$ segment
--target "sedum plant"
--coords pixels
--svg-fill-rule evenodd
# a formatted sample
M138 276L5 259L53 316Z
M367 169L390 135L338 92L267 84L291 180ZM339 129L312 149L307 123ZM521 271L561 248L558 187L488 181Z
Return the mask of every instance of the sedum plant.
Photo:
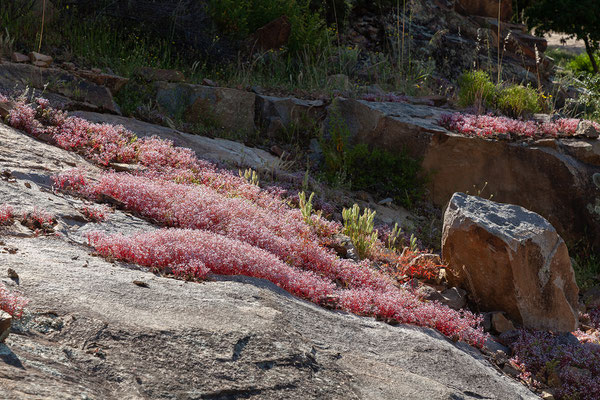
M361 216L360 212L360 208L356 203L351 209L343 209L342 216L343 216L344 226L343 233L349 236L357 250L360 258L364 258L370 254L376 244L378 236L378 232L374 228L374 221L375 211L365 208Z

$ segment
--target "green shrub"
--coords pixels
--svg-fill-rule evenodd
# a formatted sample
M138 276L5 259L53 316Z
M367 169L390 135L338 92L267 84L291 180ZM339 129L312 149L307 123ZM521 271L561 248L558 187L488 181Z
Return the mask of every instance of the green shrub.
M586 53L582 53L576 57L567 64L567 68L575 72L583 72L594 73L590 58ZM600 66L600 57L596 52L595 57L596 61Z
M496 95L496 87L487 72L479 70L474 71L468 71L462 74L458 81L459 89L458 97L460 106L465 107L474 106L478 108L493 106Z
M420 162L408 156L405 151L394 153L376 148L371 149L365 144L358 144L347 151L347 174L351 182L352 189L370 191L386 197L393 197L395 201L407 207L411 207L415 201L422 197L425 180L422 176Z
M530 86L514 85L501 89L497 99L497 106L502 112L513 117L520 117L526 114L532 114L540 111L540 97L538 92Z
M358 254L361 259L371 254L372 251L376 244L378 236L378 232L374 228L374 220L375 212L367 208L365 208L362 216L360 213L360 207L355 203L351 209L343 209L342 213L344 224L343 233L349 237L356 248Z
M291 25L291 33L288 46L292 52L297 52L307 47L317 51L325 45L327 38L324 19L320 13L311 11L311 0L209 0L209 8L211 16L223 31L240 38L246 37L264 25L277 18L284 15L289 18Z

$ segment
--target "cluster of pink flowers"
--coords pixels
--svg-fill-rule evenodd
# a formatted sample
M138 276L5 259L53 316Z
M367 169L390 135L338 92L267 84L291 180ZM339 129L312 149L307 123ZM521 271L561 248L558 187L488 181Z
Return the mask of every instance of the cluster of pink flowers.
M1 206L0 204L0 225L2 225L11 223L14 217L14 213L13 209L10 205L6 204L2 204Z
M471 136L488 137L494 137L500 134L511 135L515 137L536 138L566 136L571 136L576 133L580 120L576 119L564 118L548 122L524 121L501 116L466 114L458 113L446 114L442 115L440 119L440 125L451 131ZM600 124L593 122L595 127L600 131Z
M523 330L513 348L513 355L512 361L521 368L525 376L534 376L542 380L552 380L553 374L561 381L557 393L557 397L563 399L600 400L600 345L593 343L573 343L560 337L547 332L532 332Z
M30 211L24 212L22 218L25 221L29 220L33 221L41 226L46 226L54 224L56 220L55 216L51 213L47 212L36 207L35 207Z
M278 195L247 182L235 174L198 159L191 150L175 147L172 142L154 137L139 139L125 129L104 124L94 124L53 111L43 102L38 102L34 112L29 114L20 107L13 118L20 128L32 134L47 134L59 147L79 152L102 166L117 162L137 163L144 168L135 174L109 172L100 176L98 181L87 182L82 171L72 170L55 178L56 186L96 200L112 198L131 210L161 225L173 228L128 237L97 234L89 236L90 243L104 255L154 268L159 268L184 278L202 279L209 272L224 274L244 274L266 279L295 294L312 301L363 315L377 316L388 320L436 328L448 336L482 346L486 336L480 327L481 318L469 312L458 312L440 304L424 302L410 292L397 287L393 279L371 268L366 262L360 265L341 259L331 250L322 245L325 238L340 230L339 224L321 219L310 225L305 223L300 210L291 208Z
M92 206L88 205L81 206L79 210L85 217L94 222L104 222L107 218L107 214L111 211L110 207L100 204L102 205L96 205Z
M9 314L15 318L20 318L27 303L27 300L20 296L11 292L0 282L0 310L7 312Z

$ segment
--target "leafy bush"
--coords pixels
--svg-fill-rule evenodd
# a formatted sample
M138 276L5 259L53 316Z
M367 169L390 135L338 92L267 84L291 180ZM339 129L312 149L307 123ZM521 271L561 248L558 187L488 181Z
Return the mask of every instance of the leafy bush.
M540 111L539 96L538 92L529 86L518 85L517 84L501 89L497 99L498 108L505 114L515 117L520 117L526 114L532 114Z
M458 97L460 106L463 107L475 106L479 109L485 107L490 107L494 105L496 94L496 87L487 72L479 70L469 71L462 74L458 81L459 89Z
M317 52L327 41L325 22L321 15L312 11L310 5L310 0L209 0L210 12L213 18L224 31L239 37L245 37L271 21L284 15L289 18L291 25L291 33L288 46L294 53L307 47Z
M342 213L344 224L344 228L343 233L349 237L356 248L360 258L364 258L369 255L376 245L378 237L378 232L374 228L374 220L375 212L367 208L365 208L362 216L360 213L360 207L355 203L351 209L343 209Z
M594 73L593 67L590 58L586 53L582 53L577 56L573 59L567 64L567 68L575 72L579 72ZM600 56L597 52L594 56L597 64L600 64Z
M591 118L596 120L600 120L600 75L597 74L593 75L589 74L585 74L582 78L583 86L584 90L579 99L585 106L586 110L586 114Z
M396 153L377 148L370 149L368 145L364 144L351 145L349 129L337 110L333 109L330 116L329 127L329 138L323 137L320 142L324 158L324 177L332 184L344 183L354 190L368 190L385 197L394 197L395 201L408 207L421 198L423 193L426 180L423 176L420 161L412 158L404 151Z
M395 201L409 208L414 202L422 197L426 180L422 174L421 162L410 157L405 151L394 153L377 148L369 149L366 144L358 144L350 149L347 155L347 173L353 189L373 191L382 196L394 197Z

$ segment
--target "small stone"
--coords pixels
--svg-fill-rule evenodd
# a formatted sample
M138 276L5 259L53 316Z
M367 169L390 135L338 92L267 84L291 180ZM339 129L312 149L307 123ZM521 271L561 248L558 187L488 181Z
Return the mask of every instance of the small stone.
M206 86L209 86L214 87L218 86L216 82L212 81L211 79L205 78L202 80L202 84Z
M31 189L32 186L31 185L29 182L25 182L24 185L26 188Z
M540 394L540 397L544 400L555 400L554 394L549 391L545 390Z
M597 130L592 122L587 120L583 120L579 122L575 135L578 136L584 136L588 138L598 138L599 136L598 130Z
M491 322L494 330L501 334L505 332L510 331L515 329L514 324L510 320L506 318L502 312L497 312L492 314Z
M53 58L49 56L40 53L34 52L30 52L29 54L29 58L31 62L35 65L39 67L48 67L52 64L53 60Z
M10 330L12 323L12 316L4 311L0 310L0 343L3 343L8 336L10 332Z
M146 282L138 280L134 280L133 283L138 286L141 287L148 288L149 286Z
M503 372L510 376L515 378L519 376L521 372L510 363L506 363L502 369Z
M444 299L442 303L455 310L459 310L463 308L466 304L466 291L459 288L454 287L444 291L441 293Z
M7 272L7 276L11 279L19 279L19 276L15 270L11 268L8 268Z
M102 73L102 70L98 68L91 68L90 71L96 74L98 74Z
M389 204L393 202L393 198L387 198L380 200L378 203L378 204L383 205Z
M11 56L11 60L16 63L25 63L29 61L30 60L28 56L24 54L17 52L13 52Z

